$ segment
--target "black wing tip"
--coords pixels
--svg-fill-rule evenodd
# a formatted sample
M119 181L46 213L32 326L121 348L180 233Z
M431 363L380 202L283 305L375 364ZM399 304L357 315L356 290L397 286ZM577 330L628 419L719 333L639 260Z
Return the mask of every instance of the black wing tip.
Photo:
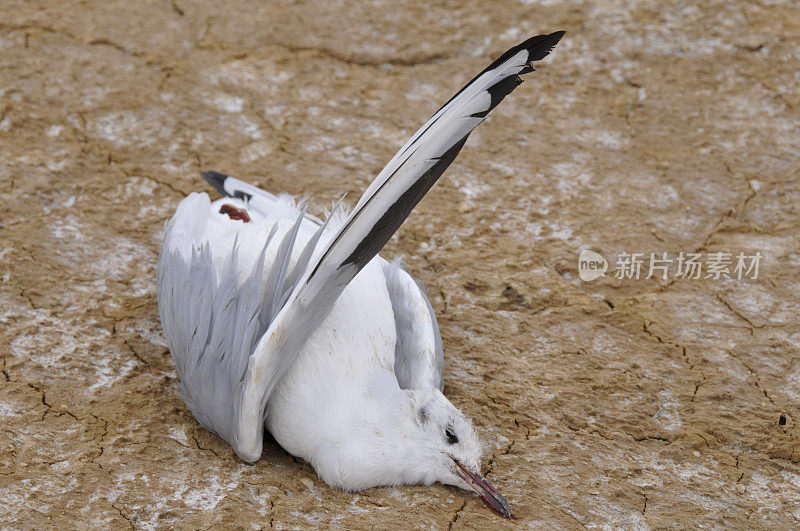
M482 74L498 66L521 51L525 49L528 53L527 63L531 63L542 59L548 55L555 47L566 32L562 30L547 34L542 34L531 37L508 50L497 59L479 74L475 79ZM528 65L529 66L519 73L524 74L532 72L532 66Z
M199 172L204 180L221 194L225 196L229 195L225 190L224 185L225 181L230 176L211 170L209 171L205 171Z
M526 48L530 53L529 61L537 61L542 59L548 55L559 42L566 32L563 29L549 34L544 34L535 36L528 39L520 45L520 47Z

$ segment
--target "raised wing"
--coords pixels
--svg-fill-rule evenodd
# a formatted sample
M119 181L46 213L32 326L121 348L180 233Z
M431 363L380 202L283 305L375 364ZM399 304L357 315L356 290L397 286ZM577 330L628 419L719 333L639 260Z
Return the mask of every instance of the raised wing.
M520 75L534 71L531 62L544 58L560 40L564 31L531 38L509 50L479 74L449 101L409 140L368 188L336 236L329 241L326 250L302 278L250 358L246 374L234 448L243 459L253 462L261 454L263 426L251 424L253 418L265 418L267 402L278 381L295 360L307 338L323 321L346 286L365 265L375 256L458 154L471 132L503 98L521 83Z
M401 389L428 389L435 388L442 390L443 347L435 314L431 306L422 283L414 281L411 276L396 263L383 262L383 268L395 318L397 337L394 370Z

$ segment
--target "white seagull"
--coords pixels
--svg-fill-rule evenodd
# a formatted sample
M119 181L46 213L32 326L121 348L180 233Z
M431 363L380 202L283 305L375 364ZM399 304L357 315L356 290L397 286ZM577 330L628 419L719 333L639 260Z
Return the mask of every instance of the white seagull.
M193 193L181 201L168 224L158 267L158 303L162 326L176 367L181 397L200 423L227 441L241 459L251 463L260 458L264 426L286 451L309 462L328 485L353 492L377 486L442 483L473 490L502 515L511 516L509 504L480 473L481 444L469 420L441 393L443 353L437 322L423 286L397 265L376 255L454 159L472 131L502 99L522 82L519 76L533 71L532 63L547 56L565 32L534 36L507 51L466 85L410 138L371 184L348 216L335 209L323 223L288 196L277 196L218 172L204 172L202 176L224 196L212 203L206 193Z

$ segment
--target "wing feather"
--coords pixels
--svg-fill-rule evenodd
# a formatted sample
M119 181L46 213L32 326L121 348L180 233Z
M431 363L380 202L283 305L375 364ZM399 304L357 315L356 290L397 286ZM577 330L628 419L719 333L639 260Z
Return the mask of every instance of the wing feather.
M249 211L258 213L263 218L269 218L276 205L280 202L278 197L253 185L216 171L203 171L200 176L223 196L236 198L245 202ZM306 212L305 217L309 220L318 225L322 225L323 221L312 215Z
M204 231L211 211L208 197L204 194L189 194L181 203L166 229L166 235L158 266L158 302L164 334L167 339L179 378L179 392L189 408L201 424L233 444L236 439L238 427L236 412L242 402L243 384L250 356L291 290L285 281L302 222L306 219L304 211L300 211L290 230L277 242L278 223L273 224L254 263L243 278L238 231L230 251L219 264L214 261L212 245ZM319 238L317 233L302 252L310 257ZM268 249L276 247L274 259L267 270L266 257Z
M395 374L402 389L426 389L435 388L442 389L443 348L436 318L427 296L424 286L420 282L416 282L396 263L383 262L383 268L394 314L397 334L397 341L395 351Z

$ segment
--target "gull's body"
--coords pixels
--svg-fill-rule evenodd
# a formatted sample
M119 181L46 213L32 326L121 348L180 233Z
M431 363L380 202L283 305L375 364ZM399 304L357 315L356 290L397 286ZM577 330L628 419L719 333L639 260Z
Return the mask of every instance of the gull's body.
M392 416L396 407L412 407L415 390L441 388L442 356L436 321L422 288L400 267L376 255L344 289L328 315L307 339L295 361L275 388L268 402L266 426L283 448L313 464L328 483L349 490L359 490L375 483L392 484L391 474L383 467L370 475L340 476L330 469L347 465L348 454L327 451L340 442L342 432L354 434L366 430L365 439L374 431L382 414ZM252 220L247 224L219 213L222 204L244 209L246 202L232 198L224 198L209 204L202 194L192 198L196 208L186 213L196 221L207 215L202 241L208 241L217 269L222 269L236 242L239 252L238 275L242 280L252 271L271 229L276 229L271 245L266 248L265 263L275 262L278 244L300 217L301 220L290 265L296 262L300 253L319 228L319 222L303 214L293 199L285 196L272 198L266 194L259 210L249 209ZM320 245L330 239L345 220L344 216L334 216L320 237ZM414 345L414 356L395 367L395 354L410 355L409 349L398 348L398 335L403 344ZM351 457L357 460L364 450L355 444ZM398 460L398 466L407 463L406 457ZM414 483L426 482L423 474ZM401 382L412 389L403 392Z
M564 33L535 36L505 53L452 98L406 144L375 179L349 215L333 214L324 222L309 215L286 196L279 197L214 171L203 175L224 197L212 203L205 193L193 193L183 200L168 225L159 264L158 301L164 331L179 374L182 397L200 422L229 442L240 457L251 462L260 457L264 425L287 451L310 462L323 480L333 487L356 490L383 485L447 483L475 490L494 508L509 517L508 503L479 474L481 446L470 422L441 394L443 353L436 320L423 288L398 266L384 261L377 253L456 156L472 130L521 82L519 75L534 71L530 63L545 57Z

